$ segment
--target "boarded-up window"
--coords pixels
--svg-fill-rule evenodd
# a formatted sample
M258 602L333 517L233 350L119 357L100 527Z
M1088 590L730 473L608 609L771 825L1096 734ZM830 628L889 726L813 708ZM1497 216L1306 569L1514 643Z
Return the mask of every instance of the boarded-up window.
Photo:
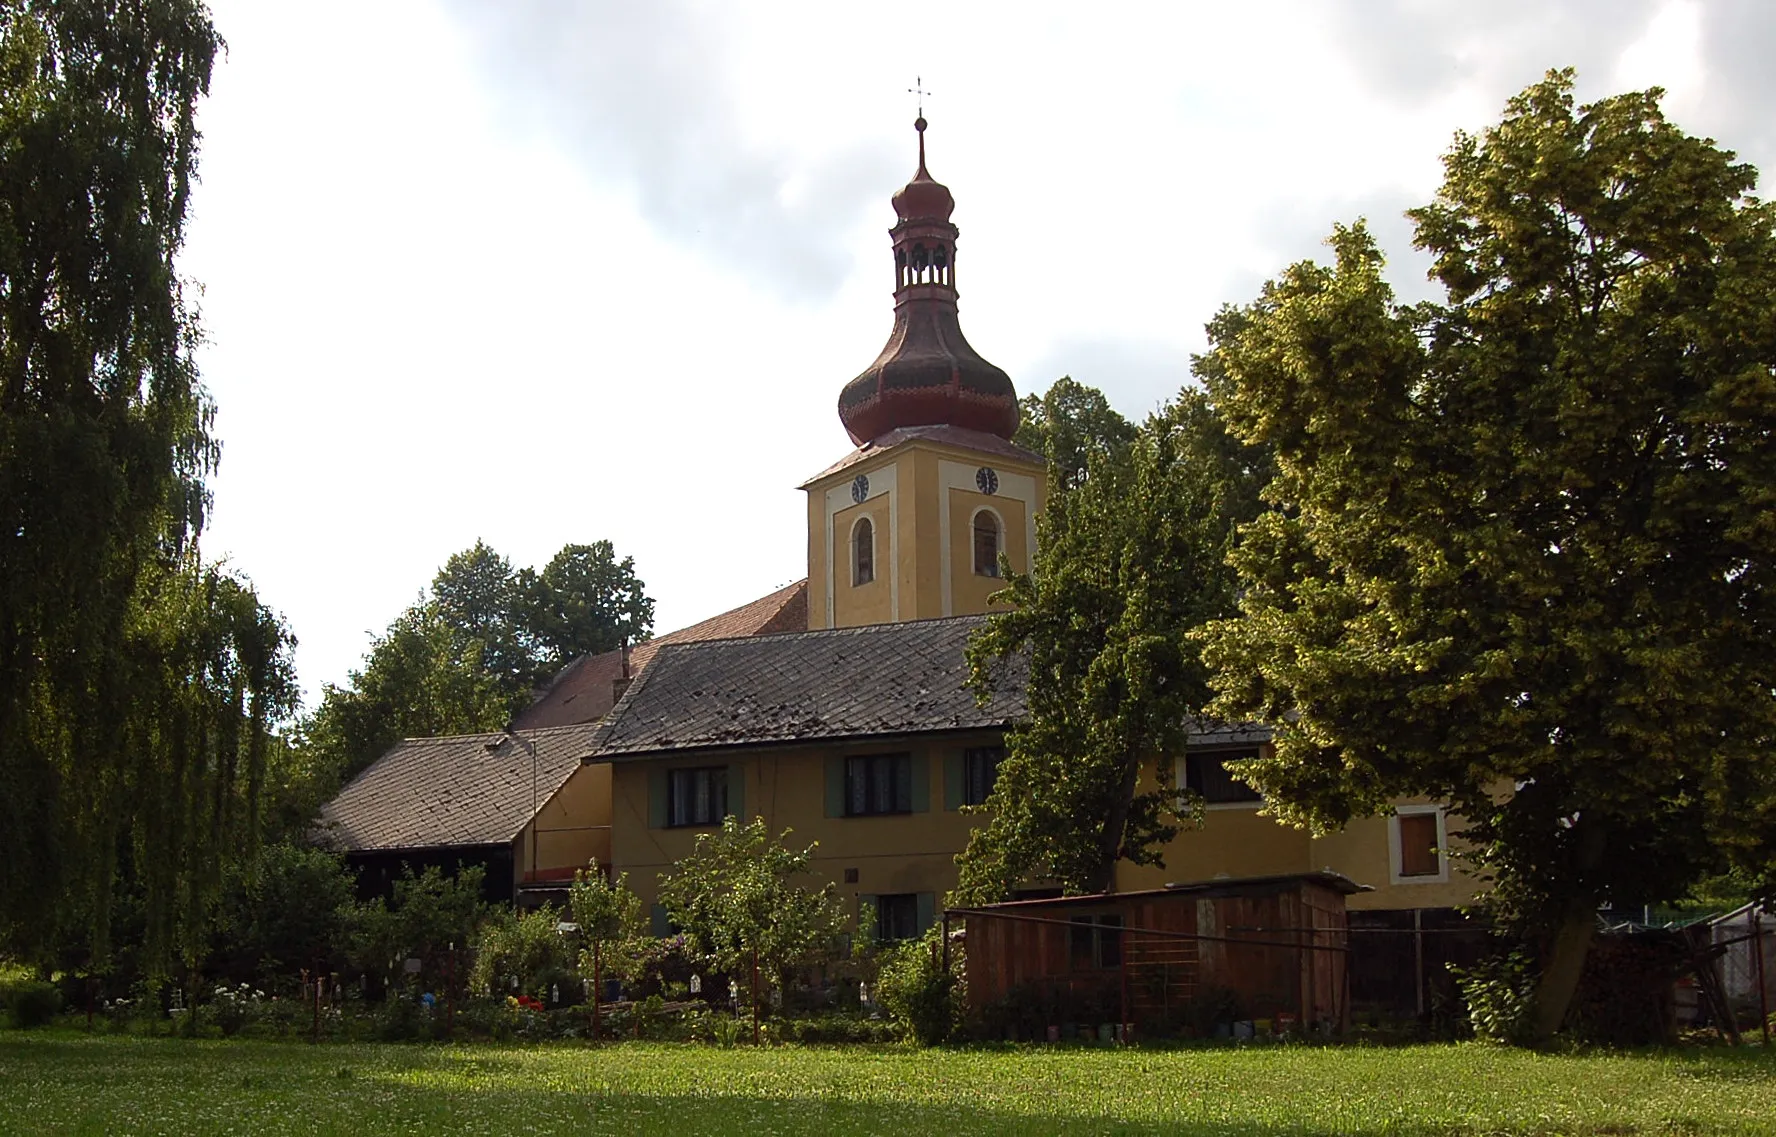
M1437 876L1441 869L1438 848L1438 819L1434 812L1399 814L1397 821L1399 829L1400 865L1399 876L1404 877Z
M975 574L996 578L999 574L1000 531L997 519L993 513L983 509L975 514L973 522L973 570Z
M863 518L856 524L853 535L853 547L854 585L859 586L872 582L874 578L873 567L874 563L873 550L873 526L869 518Z

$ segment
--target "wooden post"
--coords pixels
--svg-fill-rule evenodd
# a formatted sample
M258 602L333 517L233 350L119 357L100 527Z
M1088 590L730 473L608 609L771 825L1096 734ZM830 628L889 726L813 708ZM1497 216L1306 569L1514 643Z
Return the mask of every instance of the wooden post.
M320 963L318 953L314 958L314 964L312 972L314 979L312 994L314 1000L313 1011L312 1041L318 1044L320 1033L320 996L321 982Z
M594 1043L598 1040L600 1011L601 987L601 941L595 939L593 944L594 964L594 973L592 989L591 1032Z
M1128 1042L1129 1026L1129 1017L1128 998L1129 994L1127 964L1129 950L1132 938L1119 931L1119 971L1120 1005L1119 1020L1116 1033L1121 1036L1124 1044Z
M1764 1046L1768 1048L1771 1042L1770 1015L1763 948L1763 931L1760 911L1755 908L1751 912L1753 932L1751 943L1755 960L1755 972L1759 994L1760 1024Z
M89 974L86 978L86 1025L89 1033L93 1030L94 1008L94 977Z
M1426 1013L1426 996L1424 978L1424 949L1422 925L1422 909L1416 907L1413 912L1416 1008L1418 1016L1422 1019Z
M454 1022L455 960L454 941L449 943L449 952L447 965L446 998L447 1015L446 1032L447 1038L453 1038Z
M752 950L752 1010L754 1043L757 1047L762 1044L759 1014L759 970L757 949L755 944Z
M950 916L947 908L942 917L942 969L944 974L948 976L950 969Z

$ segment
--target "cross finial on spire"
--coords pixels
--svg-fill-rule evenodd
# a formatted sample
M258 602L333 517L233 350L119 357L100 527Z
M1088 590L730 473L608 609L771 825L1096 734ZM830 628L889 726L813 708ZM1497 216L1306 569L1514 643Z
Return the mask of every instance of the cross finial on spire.
M918 116L921 120L923 116L922 102L923 104L923 96L932 93L922 88L922 77L915 76L915 87L907 89L908 93L913 93L917 96L918 102Z
M927 125L923 113L922 105L924 95L932 93L922 87L922 77L916 76L914 88L907 89L909 93L914 93L918 99L918 116L915 121L914 126L918 136L919 158L919 172L924 175L926 166L924 139L923 135Z

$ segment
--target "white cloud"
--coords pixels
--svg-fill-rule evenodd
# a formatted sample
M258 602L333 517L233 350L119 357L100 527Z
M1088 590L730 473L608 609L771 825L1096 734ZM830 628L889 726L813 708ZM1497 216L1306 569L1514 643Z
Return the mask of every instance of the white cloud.
M1171 393L1208 317L1296 258L1319 255L1333 221L1368 214L1408 289L1423 272L1398 213L1432 193L1452 131L1485 127L1510 95L1550 67L1576 61L1585 98L1644 74L1686 101L1680 122L1759 156L1775 145L1776 86L1754 45L1765 8L1582 0L1454 6L1412 0L1222 5L902 4L880 9L826 3L470 4L463 0L316 1L300 7L218 0L216 21L231 45L204 113L204 176L183 269L205 285L205 368L226 448L209 551L230 554L296 627L305 685L338 680L448 555L482 537L521 563L540 563L566 542L608 538L636 559L666 630L747 600L802 574L806 548L799 481L845 453L836 392L878 352L890 326L888 197L913 170L912 76L925 76L932 171L956 192L964 327L977 348L1032 392L1067 371L1137 416Z

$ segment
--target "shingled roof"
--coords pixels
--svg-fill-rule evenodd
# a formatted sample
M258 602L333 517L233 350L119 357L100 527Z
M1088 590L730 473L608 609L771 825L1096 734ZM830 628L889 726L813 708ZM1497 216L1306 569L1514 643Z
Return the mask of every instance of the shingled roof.
M622 652L612 651L581 657L564 667L536 700L517 715L514 725L520 730L593 722L608 712L616 702L615 683L623 677ZM807 582L805 578L740 607L634 646L630 651L629 673L632 678L646 667L659 647L675 643L801 631L807 628Z
M535 746L534 798L531 749L501 732L404 740L386 752L323 807L317 837L324 845L345 852L391 851L504 844L513 840L531 820L533 799L539 806L566 782L587 750L594 729L589 724L519 732L522 740Z
M1026 668L1019 661L1006 668L995 694L983 707L966 686L966 643L986 617L961 617L661 646L646 671L636 680L593 735L591 759L618 759L692 750L1003 727L1023 715Z

